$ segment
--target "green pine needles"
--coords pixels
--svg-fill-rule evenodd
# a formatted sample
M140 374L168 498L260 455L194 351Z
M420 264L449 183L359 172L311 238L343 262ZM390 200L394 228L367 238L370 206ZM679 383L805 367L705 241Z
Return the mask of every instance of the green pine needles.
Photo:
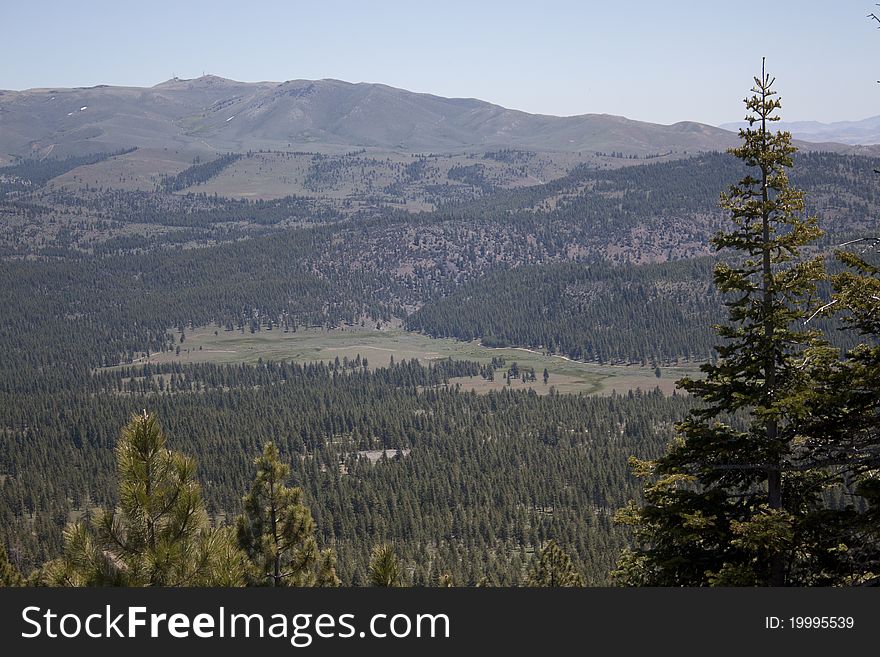
M336 574L336 557L331 549L319 550L315 536L315 526L310 510L303 502L303 490L297 487L291 488L285 484L290 475L290 467L280 461L278 449L273 442L264 446L263 454L255 459L256 477L250 494L243 498L244 514L238 518L237 531L239 545L245 550L255 567L249 583L276 586L338 586L340 582Z
M119 508L100 511L90 519L72 523L65 531L63 556L47 564L37 581L54 586L227 586L259 585L290 586L339 586L334 551L317 549L315 528L310 511L302 502L302 490L285 486L290 467L280 461L276 445L267 444L262 455L256 459L257 474L251 493L244 498L244 514L237 519L237 526L212 526L205 510L193 460L166 448L166 438L153 414L135 415L123 429L116 450L119 484ZM14 585L15 579L0 559L0 575Z
M75 522L65 530L63 556L47 566L44 581L50 585L69 586L233 586L242 583L246 566L244 556L236 547L229 528L214 528L210 526L195 473L195 461L166 448L166 439L155 416L145 413L134 416L123 429L116 448L119 489L119 508L100 511L88 521Z
M374 547L371 556L369 567L369 582L371 586L396 588L403 586L403 576L402 567L393 546L389 543L383 543Z
M531 587L581 587L585 585L583 579L568 555L555 541L551 540L540 550L532 564L525 585Z

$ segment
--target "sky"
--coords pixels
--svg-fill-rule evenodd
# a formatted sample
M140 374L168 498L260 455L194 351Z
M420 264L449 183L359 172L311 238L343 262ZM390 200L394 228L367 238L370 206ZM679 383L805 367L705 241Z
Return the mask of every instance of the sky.
M97 1L0 0L0 90L63 86L120 85L151 86L172 77L191 78L207 73L242 81L336 78L353 82L373 82L450 97L474 97L523 111L557 115L605 113L659 123L692 120L712 124L741 120L745 113L742 104L764 55L783 102L783 120L856 120L880 114L880 26L866 17L876 6L871 0L815 0L750 2L657 0L561 1L393 1L201 0Z

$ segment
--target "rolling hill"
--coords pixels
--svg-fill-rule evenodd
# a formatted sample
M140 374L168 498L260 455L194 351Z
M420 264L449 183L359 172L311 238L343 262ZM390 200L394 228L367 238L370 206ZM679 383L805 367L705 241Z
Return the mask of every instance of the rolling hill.
M379 84L353 83L332 80L244 83L211 76L190 80L173 79L149 88L100 86L68 89L50 88L0 92L0 152L9 157L57 157L111 151L134 146L204 152L299 148L312 151L320 147L369 147L410 152L455 152L501 147L574 152L585 150L642 154L723 149L736 143L736 135L715 127L686 121L664 126L599 113L565 117L529 114L474 99L447 98L407 91Z

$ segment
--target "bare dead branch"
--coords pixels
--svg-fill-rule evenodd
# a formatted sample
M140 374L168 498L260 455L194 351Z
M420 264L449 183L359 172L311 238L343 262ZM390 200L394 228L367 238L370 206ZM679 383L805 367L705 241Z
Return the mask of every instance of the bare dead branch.
M837 245L838 248L846 246L853 244L867 241L870 242L880 242L880 238L874 237L862 237L864 238L859 238L842 243Z
M804 325L808 324L814 318L825 310L834 305L839 301L836 299L829 303L824 305L815 311L808 319L804 321ZM806 360L804 364L806 366Z

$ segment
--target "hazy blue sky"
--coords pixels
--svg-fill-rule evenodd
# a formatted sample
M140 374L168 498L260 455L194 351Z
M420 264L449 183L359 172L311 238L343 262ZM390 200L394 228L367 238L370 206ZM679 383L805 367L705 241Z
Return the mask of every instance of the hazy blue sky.
M475 97L525 111L564 115L598 112L664 123L687 119L716 124L742 118L741 103L765 54L782 96L785 120L845 120L880 115L880 30L865 17L875 6L872 0L730 2L661 0L486 2L475 0L320 2L240 0L187 1L96 1L0 0L0 89L104 84L150 86L173 76L196 77L206 72L243 81L327 78L374 82L447 96Z

